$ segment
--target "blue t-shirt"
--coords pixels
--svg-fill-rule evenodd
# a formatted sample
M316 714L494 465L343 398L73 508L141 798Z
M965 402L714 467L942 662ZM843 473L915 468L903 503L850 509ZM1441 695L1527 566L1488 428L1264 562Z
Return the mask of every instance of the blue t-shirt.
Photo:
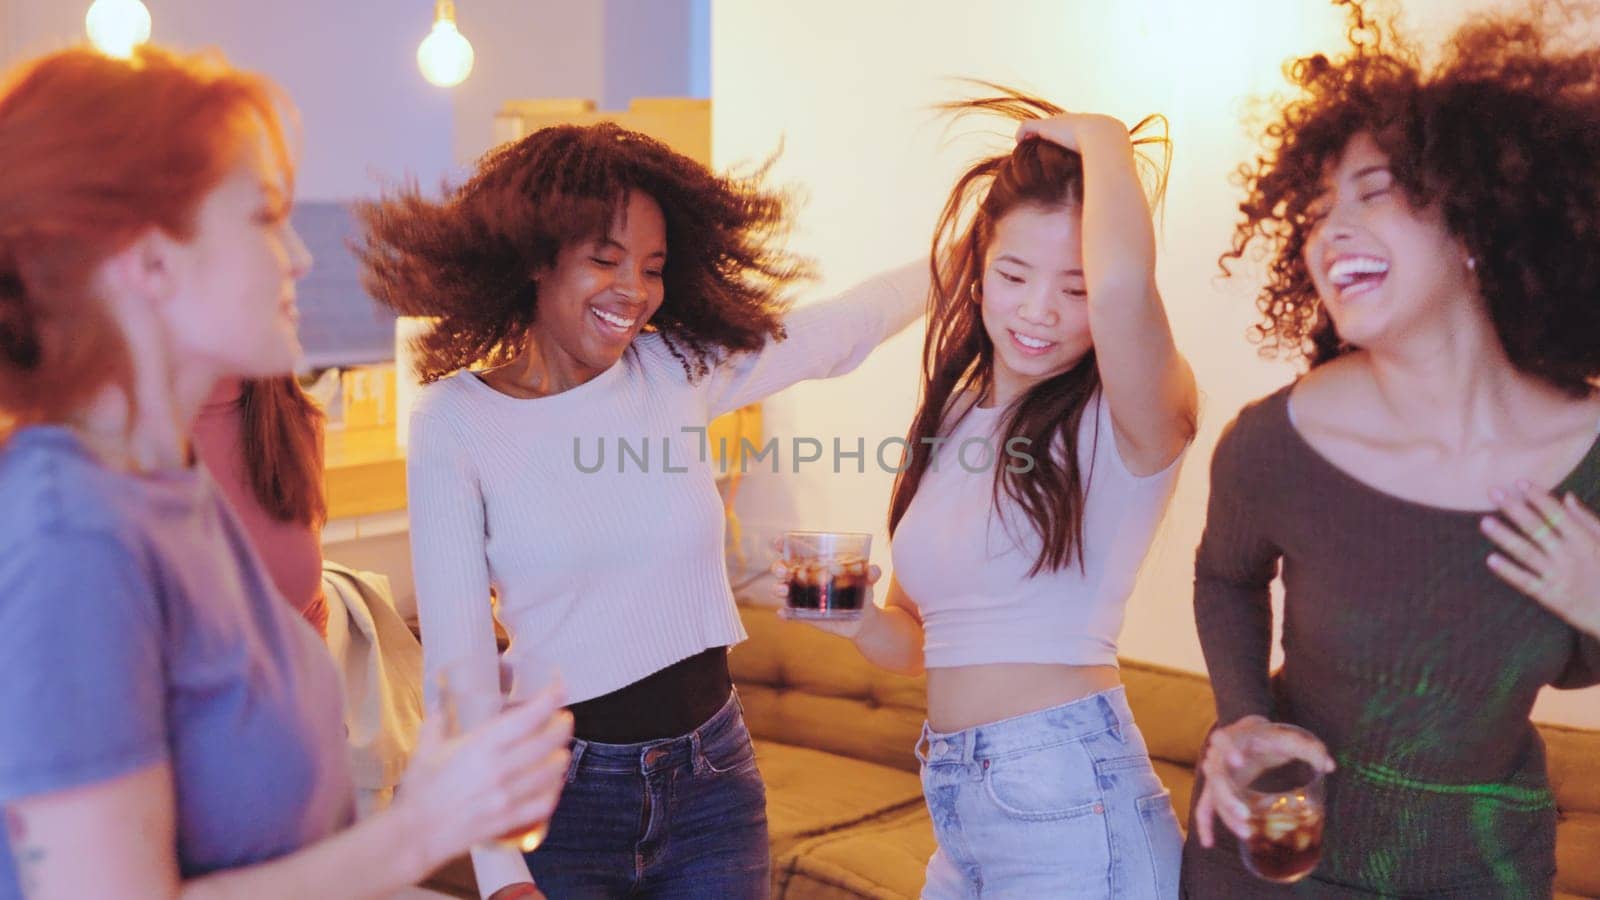
M353 805L337 672L314 630L282 600L215 486L201 468L140 477L100 467L70 431L52 427L23 428L0 448L0 806L15 799L101 782L166 760L174 773L179 869L185 878L273 859L327 836L352 820ZM0 832L0 899L20 895L11 849ZM94 848L85 846L82 858L93 865Z

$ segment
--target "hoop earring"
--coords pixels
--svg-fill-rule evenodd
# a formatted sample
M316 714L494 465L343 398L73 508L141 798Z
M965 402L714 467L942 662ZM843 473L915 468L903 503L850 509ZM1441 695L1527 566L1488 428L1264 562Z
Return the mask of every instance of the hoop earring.
M977 280L969 284L968 294L972 302L981 304L980 284Z

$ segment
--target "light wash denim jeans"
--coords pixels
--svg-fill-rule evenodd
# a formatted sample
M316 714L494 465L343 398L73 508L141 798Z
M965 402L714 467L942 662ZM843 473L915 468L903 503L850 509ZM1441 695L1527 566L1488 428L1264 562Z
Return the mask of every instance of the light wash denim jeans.
M682 900L763 900L770 896L770 860L764 789L736 691L720 711L695 731L680 737L627 745L574 741L569 777L543 846L525 856L538 886L552 900L606 900L623 897Z
M1176 898L1182 841L1169 794L1155 774L1143 738L1135 725L1121 686L1061 706L949 734L935 732L925 724L916 752L922 763L922 783L939 847L929 863L922 898L1111 898L1135 900Z

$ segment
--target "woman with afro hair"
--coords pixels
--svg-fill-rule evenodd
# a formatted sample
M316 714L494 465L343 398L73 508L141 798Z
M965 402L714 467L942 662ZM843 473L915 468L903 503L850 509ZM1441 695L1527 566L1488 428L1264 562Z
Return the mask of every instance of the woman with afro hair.
M1219 720L1205 751L1182 872L1185 896L1551 896L1556 816L1542 744L1528 716L1541 687L1576 688L1600 683L1600 440L1600 166L1600 49L1569 43L1562 11L1543 4L1467 22L1431 66L1353 0L1340 0L1349 9L1351 50L1337 60L1318 55L1294 61L1288 70L1300 93L1267 129L1265 151L1244 171L1248 193L1225 265L1257 246L1269 264L1257 332L1267 349L1308 362L1309 371L1291 385L1246 407L1225 431L1213 460L1209 511L1196 563L1196 619L1217 702ZM1293 889L1256 880L1243 869L1234 841L1248 833L1247 808L1226 770L1251 758L1299 757L1328 772L1326 828L1319 868ZM1270 583L1282 571L1284 667L1269 678ZM1287 738L1272 722L1293 723L1316 737Z
M723 510L703 439L710 420L806 379L841 375L924 313L930 279L925 263L867 281L835 299L788 311L782 296L808 267L774 246L789 220L787 198L762 187L761 176L723 177L639 133L601 124L545 128L487 155L473 177L438 203L406 191L364 208L366 280L377 299L399 312L438 320L417 345L424 379L410 422L408 473L413 564L429 678L444 664L496 665L491 590L511 641L506 658L514 670L536 657L560 669L575 720L576 737L566 794L537 853L479 850L474 855L480 890L501 897L536 895L529 874L548 896L764 897L770 869L764 788L728 669L727 648L745 637L725 568Z

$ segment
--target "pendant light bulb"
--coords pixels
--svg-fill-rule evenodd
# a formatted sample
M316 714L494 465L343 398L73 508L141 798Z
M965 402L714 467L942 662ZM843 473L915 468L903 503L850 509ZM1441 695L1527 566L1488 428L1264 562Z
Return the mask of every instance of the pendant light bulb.
M152 21L149 11L141 0L95 0L85 15L85 28L90 41L99 51L109 56L126 59L131 57L135 48L149 40L152 28Z
M475 56L471 43L458 30L455 19L455 4L450 0L439 0L436 4L436 17L431 31L419 46L417 53L418 65L427 81L439 87L453 87L464 81L472 71Z

